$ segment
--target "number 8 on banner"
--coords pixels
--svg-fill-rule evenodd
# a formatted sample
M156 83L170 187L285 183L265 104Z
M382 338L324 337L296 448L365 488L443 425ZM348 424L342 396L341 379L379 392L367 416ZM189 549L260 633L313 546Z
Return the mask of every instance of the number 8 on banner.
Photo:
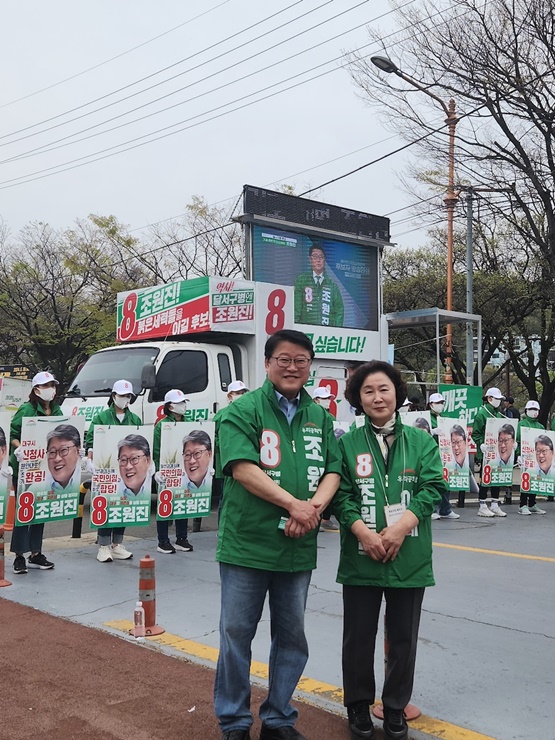
M286 294L283 289L275 289L268 295L267 306L267 313L265 325L266 334L270 335L283 329L285 325L285 314Z
M91 520L94 525L100 527L104 526L107 522L108 518L107 503L106 497L101 495L96 495L92 500Z
M26 491L21 493L18 500L17 519L21 524L30 524L34 518L35 514L35 510L34 506L35 500L35 496L33 492L29 491Z

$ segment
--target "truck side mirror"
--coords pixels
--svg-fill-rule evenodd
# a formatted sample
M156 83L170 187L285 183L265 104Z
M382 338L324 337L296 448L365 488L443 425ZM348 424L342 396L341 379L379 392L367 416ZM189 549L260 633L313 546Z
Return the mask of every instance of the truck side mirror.
M141 389L151 389L155 387L156 381L156 371L154 365L150 363L146 363L142 368L141 377Z

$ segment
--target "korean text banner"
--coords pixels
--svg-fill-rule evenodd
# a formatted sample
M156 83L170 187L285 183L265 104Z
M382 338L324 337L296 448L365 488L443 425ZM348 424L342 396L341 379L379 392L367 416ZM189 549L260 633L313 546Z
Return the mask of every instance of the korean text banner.
M504 418L490 418L486 420L485 441L486 450L483 456L482 485L487 487L504 486L512 486L516 447L516 433L518 421L514 419Z
M253 256L253 279L259 281L294 286L295 299L295 324L329 327L350 328L371 331L378 331L379 296L378 283L378 251L377 247L343 241L327 237L317 237L255 224L252 228Z
M442 394L446 400L445 408L441 416L459 419L464 421L468 429L469 453L475 453L476 449L471 437L472 428L476 414L482 403L483 392L481 387L460 385L445 385L439 384L438 391Z
M521 461L521 483L520 488L521 492L529 494L538 494L549 496L555 496L555 458L554 454L555 432L532 428L520 427Z
M437 436L444 475L449 491L469 491L469 484L470 472L466 424L457 421L451 418L439 416L437 420Z
M214 422L162 422L159 471L162 481L158 486L157 520L180 519L206 516L210 514L213 471Z
M138 427L119 425L117 426L96 426L94 430L94 473L91 486L91 528L120 527L149 524L152 486L152 478L154 474L154 463L152 457L152 444L153 428L149 426Z
M21 443L23 458L19 465L18 491L15 522L16 526L71 519L77 517L81 476L81 450L83 446L84 427L85 421L83 417L42 416L24 418L22 422Z
M9 457L10 428L10 424L12 413L5 411L0 412L0 527L5 523L10 488Z

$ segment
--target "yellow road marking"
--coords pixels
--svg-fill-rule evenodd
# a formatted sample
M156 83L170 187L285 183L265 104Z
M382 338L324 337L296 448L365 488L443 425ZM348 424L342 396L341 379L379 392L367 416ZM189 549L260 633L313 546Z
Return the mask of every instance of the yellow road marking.
M495 740L495 738L478 733L426 715L410 721L410 728L425 733L441 740ZM176 650L190 656L216 663L218 658L218 649L165 632L161 635L145 638L150 642L171 647ZM343 714L343 693L341 688L321 681L302 676L296 688L306 694L316 696L338 704L337 710ZM134 624L128 620L115 620L103 623L105 626L127 634ZM257 661L251 661L251 675L268 680L268 665Z
M434 542L433 545L435 547L460 550L464 551L487 554L515 558L555 563L555 558L531 555L501 551L457 545Z

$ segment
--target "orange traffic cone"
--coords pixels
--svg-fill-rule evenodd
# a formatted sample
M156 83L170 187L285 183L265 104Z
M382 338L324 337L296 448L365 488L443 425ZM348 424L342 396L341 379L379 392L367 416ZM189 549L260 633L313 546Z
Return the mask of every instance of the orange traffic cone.
M6 519L4 525L4 531L12 531L14 527L15 515L16 502L16 498L15 491L12 485L9 496L7 509L6 514Z
M164 633L165 629L156 624L155 572L155 560L148 555L140 559L139 584L139 598L145 611L145 636L155 636ZM128 633L135 636L134 627Z

